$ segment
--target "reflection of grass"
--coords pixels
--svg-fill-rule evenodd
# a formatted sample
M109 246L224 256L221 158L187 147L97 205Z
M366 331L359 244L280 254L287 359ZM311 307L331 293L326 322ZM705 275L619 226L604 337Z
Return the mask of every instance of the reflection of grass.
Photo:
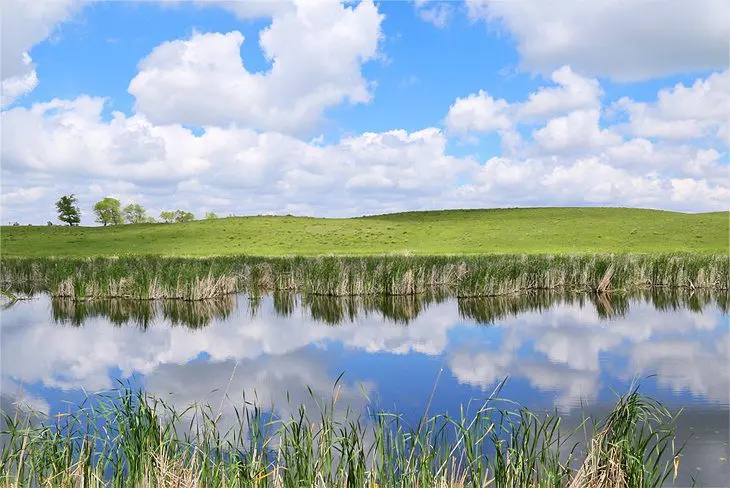
M307 295L345 296L350 295L412 295L436 291L453 293L462 298L503 295L533 290L615 291L656 287L727 290L730 282L730 261L727 256L703 254L643 255L554 255L416 256L286 258L227 257L198 259L143 257L76 259L51 259L3 258L1 283L9 291L32 288L49 291L53 296L73 298L110 298L203 300L242 291L254 295L263 292L297 292Z
M620 399L607 419L593 423L593 433L587 441L588 455L582 460L573 455L580 441L573 434L561 432L558 414L540 415L520 407L500 407L504 402L489 398L478 411L454 417L439 415L424 419L415 427L409 427L398 414L378 412L365 419L353 414L335 415L339 390L336 386L331 400L314 412L302 408L290 418L273 419L253 405L236 408L234 427L224 431L215 407L195 405L181 411L143 393L123 390L96 396L90 405L41 425L27 423L26 416L6 414L6 433L0 456L0 474L2 486L96 486L223 487L360 487L431 486L454 487L601 486L656 487L675 474L674 418L659 404L633 390Z
M653 305L659 310L672 310L687 309L699 312L714 304L727 314L727 291L712 292L708 290L691 292L684 290L656 289L629 293L580 294L540 291L491 297L473 297L456 299L460 317L480 324L493 324L500 320L528 312L540 312L560 304L593 305L600 318L624 317L629 309L631 300L641 300ZM55 322L80 326L89 318L104 317L116 325L134 324L145 330L160 317L172 323L194 328L204 327L214 319L221 320L227 319L238 304L235 294L219 298L195 301L171 300L128 300L120 299L78 300L55 298L51 300L51 313ZM338 297L315 295L300 296L292 292L276 292L272 297L274 314L291 317L299 305L314 320L333 325L354 321L360 316L376 315L389 322L408 324L431 306L449 299L449 294L430 292L417 295L395 296L381 296L375 295ZM250 317L255 317L259 312L262 295L248 297Z
M723 253L727 251L728 212L696 214L621 208L527 208L521 209L458 210L425 212L414 212L349 219L326 219L264 216L220 219L180 224L148 224L100 227L33 226L1 227L0 244L5 256L45 257L50 256L82 257L133 254L179 256L239 255L275 256L298 255L311 256L327 254L369 255L408 251L419 255L506 253L596 253L614 252L665 253L683 251Z
M236 303L234 295L220 298L196 301L168 300L150 300L146 301L136 300L111 299L95 300L77 300L54 298L51 302L51 311L54 321L60 323L69 323L75 326L82 326L89 318L104 317L115 325L121 326L131 323L143 329L147 329L155 323L156 318L161 317L174 325L181 325L192 328L198 328L206 326L214 319L223 320L227 318L235 307Z

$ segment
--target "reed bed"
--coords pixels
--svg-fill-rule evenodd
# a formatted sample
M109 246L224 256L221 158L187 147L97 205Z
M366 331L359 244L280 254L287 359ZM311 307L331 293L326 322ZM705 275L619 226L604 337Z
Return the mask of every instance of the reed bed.
M730 258L724 255L676 254L606 254L602 255L529 255L423 256L394 255L366 257L321 257L265 258L248 256L199 258L131 257L74 259L70 258L2 258L0 280L4 289L11 292L45 291L56 297L79 299L98 298L166 299L203 300L240 292L255 294L286 291L325 296L398 295L415 295L437 290L464 297L496 296L535 290L556 290L605 292L662 287L692 290L728 290L730 286Z
M224 428L216 408L197 404L181 410L143 392L127 388L96 395L66 415L32 421L27 411L4 412L0 464L0 486L81 487L123 486L128 487L415 487L658 487L677 473L680 450L674 451L675 417L658 403L639 394L636 387L620 398L606 420L586 419L578 429L567 431L557 414L540 414L496 398L499 389L471 413L468 405L456 416L428 415L427 409L418 425L408 425L401 415L373 410L359 416L349 411L342 415L337 405L339 388L335 387L331 399L318 401L316 410L302 407L289 418L278 418L270 411L244 402L235 409L233 426ZM586 455L577 455L579 445L587 447Z

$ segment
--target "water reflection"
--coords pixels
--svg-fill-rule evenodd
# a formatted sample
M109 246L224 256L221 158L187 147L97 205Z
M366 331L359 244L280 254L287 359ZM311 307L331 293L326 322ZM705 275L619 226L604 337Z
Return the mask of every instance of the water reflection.
M635 295L540 294L457 300L439 294L402 297L304 297L288 294L255 297L235 296L216 302L128 302L120 301L71 302L42 298L17 304L2 312L2 406L23 399L42 411L59 412L85 392L112 388L117 380L137 379L147 390L183 407L194 401L206 401L220 408L224 419L244 397L275 405L278 414L285 416L300 403L311 405L315 398L329 397L334 380L344 371L338 407L362 413L375 404L398 411L417 423L427 403L440 369L444 368L430 411L458 413L460 404L484 398L501 379L509 377L504 396L535 408L558 408L568 418L579 419L583 408L605 410L636 377L643 378L643 391L674 407L686 408L684 431L704 431L693 453L704 453L691 462L703 467L704 485L729 478L727 445L730 350L726 294L654 293Z
M408 324L432 305L437 305L451 298L457 302L459 318L484 325L490 325L509 317L544 311L558 305L592 306L601 319L625 316L632 301L650 304L657 310L664 311L688 310L700 313L705 308L713 306L727 313L729 296L725 293L683 293L679 291L654 291L628 295L623 293L603 294L570 294L546 292L535 292L493 297L465 298L454 299L442 293L401 296L362 296L336 297L317 295L302 296L292 293L281 292L272 294L273 311L281 317L290 317L300 308L313 320L332 325L356 321L359 316L369 317L373 315L397 324ZM78 301L58 298L52 299L52 315L55 322L80 326L89 318L103 317L117 326L132 324L145 330L159 321L194 328L206 327L213 320L225 320L237 308L240 300L248 301L248 317L255 318L261 309L262 296L232 296L223 298L199 301L167 300L133 300L111 299Z
M81 326L88 320L92 318L104 318L113 324L119 326L131 324L145 330L160 321L175 325L180 325L192 328L198 328L208 326L212 320L224 320L231 314L236 307L236 297L230 296L222 298L198 301L168 300L151 300L147 301L115 299L91 300L75 300L59 298L52 299L51 303L52 317L56 323Z

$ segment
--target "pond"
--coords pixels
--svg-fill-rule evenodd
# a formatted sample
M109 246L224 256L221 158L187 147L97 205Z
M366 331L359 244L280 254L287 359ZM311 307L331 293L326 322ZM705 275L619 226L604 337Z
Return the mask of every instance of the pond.
M657 399L672 411L683 409L678 422L678 440L687 441L676 486L725 486L730 476L728 438L730 434L730 341L727 296L649 292L642 295L605 296L542 294L460 300L440 295L381 298L328 298L279 294L256 297L240 295L213 302L68 302L41 296L15 304L2 311L2 409L20 400L50 414L65 412L88 393L115 387L117 380L137 385L182 407L199 400L218 406L224 414L238 401L253 399L285 416L294 412L299 405L312 405L314 396L332 396L333 386L341 374L338 407L364 413L373 406L402 413L408 421L418 423L428 405L429 412L458 414L460 406L485 399L503 379L508 378L499 395L537 410L557 409L567 426L578 425L584 415L602 415L637 381L643 393Z

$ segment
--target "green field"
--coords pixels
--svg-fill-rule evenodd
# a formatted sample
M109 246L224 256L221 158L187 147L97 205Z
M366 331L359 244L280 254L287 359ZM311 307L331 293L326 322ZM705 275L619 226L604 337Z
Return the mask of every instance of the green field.
M531 208L527 209L506 209L415 212L345 219L261 216L228 218L180 224L147 224L101 227L30 226L2 227L0 235L3 256L32 257L60 256L71 257L122 255L127 254L181 256L240 255L271 256L340 254L359 255L408 252L424 255L501 253L575 253L672 252L727 253L730 230L730 212L690 214L663 211L615 208Z

